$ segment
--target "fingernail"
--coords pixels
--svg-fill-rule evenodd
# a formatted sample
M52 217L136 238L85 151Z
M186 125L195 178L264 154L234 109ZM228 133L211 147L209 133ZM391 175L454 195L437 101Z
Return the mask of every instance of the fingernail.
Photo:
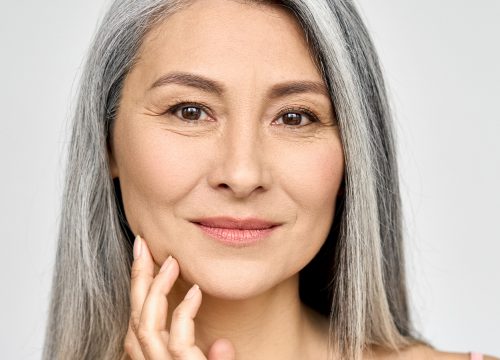
M134 241L133 249L133 253L134 259L136 259L140 257L142 250L142 240L140 236L138 235L137 235Z
M167 270L171 264L172 262L172 257L171 254L163 264L161 267L159 272L163 272Z
M186 301L187 299L191 299L194 296L196 292L199 288L200 287L196 284L195 283L187 293L185 297Z

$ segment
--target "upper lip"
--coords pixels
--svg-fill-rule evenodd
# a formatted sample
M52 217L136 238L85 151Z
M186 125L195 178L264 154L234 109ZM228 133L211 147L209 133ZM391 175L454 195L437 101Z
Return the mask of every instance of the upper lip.
M202 218L191 220L192 222L201 224L207 226L212 227L232 229L265 229L276 226L281 224L276 222L257 218L253 217L241 218L236 218L225 216L220 216L218 217L212 217Z

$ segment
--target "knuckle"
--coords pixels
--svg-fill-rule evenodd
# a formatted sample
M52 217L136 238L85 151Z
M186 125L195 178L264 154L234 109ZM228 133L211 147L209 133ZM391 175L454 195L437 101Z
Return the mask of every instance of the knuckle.
M177 321L183 321L187 319L188 319L188 317L184 311L179 307L178 307L173 311L172 315L172 319L174 319Z
M142 269L136 264L134 264L131 269L131 280L136 280L141 278L142 274Z
M151 334L146 330L141 327L140 327L136 335L138 341L141 348L141 350L144 354L151 353L153 348L153 345L151 341Z
M137 334L139 329L140 319L140 314L136 311L132 311L131 313L130 322L130 326L133 332Z
M148 345L150 339L150 335L148 331L142 327L140 325L136 333L136 336L138 340L141 345L146 346Z
M170 337L167 347L168 352L175 358L173 359L178 359L183 358L186 352L186 349L182 344L175 340L173 340Z

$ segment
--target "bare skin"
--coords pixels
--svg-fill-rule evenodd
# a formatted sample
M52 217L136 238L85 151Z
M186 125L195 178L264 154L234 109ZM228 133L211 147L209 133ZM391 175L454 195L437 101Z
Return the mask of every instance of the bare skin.
M292 15L279 7L267 5L259 6L224 0L199 1L170 17L147 35L139 51L139 60L125 80L116 120L112 130L109 156L112 177L120 179L126 217L133 232L144 238L133 246L136 257L132 269L131 294L131 321L124 346L129 359L167 360L171 359L194 360L262 360L327 359L328 321L300 302L298 288L298 274L319 251L330 229L339 190L344 174L344 154L331 100L324 92L285 93L278 97L269 96L276 85L291 81L315 82L325 89L325 84L312 59L300 26ZM207 238L191 220L195 217L222 216L242 217L254 216L282 223L278 231L258 245L240 249L231 248ZM188 85L158 83L159 79L172 72L190 73L217 81L226 91L208 91ZM374 348L366 359L389 358ZM170 255L174 257L168 270L158 271ZM193 284L197 284L192 299L182 300Z

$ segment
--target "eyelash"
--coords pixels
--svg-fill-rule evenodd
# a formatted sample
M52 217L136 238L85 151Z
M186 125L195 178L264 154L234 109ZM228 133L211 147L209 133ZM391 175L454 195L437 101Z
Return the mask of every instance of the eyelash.
M290 113L297 113L309 117L311 124L313 123L320 122L320 118L314 112L314 111L305 106L299 106L295 107L288 107L281 109L277 118L278 119L284 115ZM210 111L207 105L197 102L182 101L174 104L169 107L163 114L170 114L174 115L181 108L190 106L199 108L209 115L211 118ZM308 125L290 125L284 124L285 127L290 128L300 128ZM200 121L198 120L181 119L184 121L190 123L195 123Z

